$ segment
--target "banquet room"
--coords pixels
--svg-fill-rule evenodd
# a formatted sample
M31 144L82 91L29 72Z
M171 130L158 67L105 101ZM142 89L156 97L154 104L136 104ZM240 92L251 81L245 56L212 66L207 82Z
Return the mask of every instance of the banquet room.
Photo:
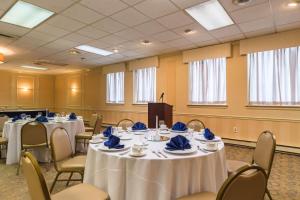
M300 200L300 0L0 0L0 200L233 200Z

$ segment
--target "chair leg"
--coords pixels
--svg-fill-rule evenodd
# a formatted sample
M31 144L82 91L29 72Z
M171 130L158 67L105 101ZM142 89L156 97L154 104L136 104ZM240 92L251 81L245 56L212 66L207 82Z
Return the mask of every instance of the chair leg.
M81 177L81 183L83 183L83 176L84 178L83 172L80 173Z
M73 172L71 172L67 182L66 185L67 186L68 186L70 181L73 174Z
M59 171L56 175L56 176L52 184L50 189L50 193L52 193L53 190L58 178L61 173Z
M21 163L21 159L23 154L25 151L26 150L22 150L20 153L20 156L18 164L16 176L17 175L18 177L20 168Z
M78 142L75 138L75 155L77 151L77 144Z
M268 189L267 187L266 191L267 195L270 200L273 200L269 190Z

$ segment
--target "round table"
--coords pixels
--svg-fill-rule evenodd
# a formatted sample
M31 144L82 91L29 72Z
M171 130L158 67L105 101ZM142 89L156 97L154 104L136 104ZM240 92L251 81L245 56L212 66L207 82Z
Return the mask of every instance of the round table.
M3 137L8 139L7 153L6 160L6 164L11 164L18 163L21 150L21 129L24 124L29 121L24 120L20 120L13 122L9 121L5 122L3 130ZM53 120L49 120L49 122L43 123L47 129L47 133L49 144L50 142L50 136L53 130L57 127L62 127L67 130L72 146L74 152L75 150L75 134L81 133L85 131L83 119L71 120L73 121L64 120L61 122L56 122ZM34 153L38 160L43 162L47 162L51 160L51 154L48 149L38 149L40 150L34 151Z
M88 151L84 177L84 182L91 184L108 192L112 200L172 200L185 195L204 191L217 192L227 177L227 172L224 143L219 141L218 150L214 152L205 152L198 150L194 153L186 155L177 155L164 152L163 150L167 142L160 142L148 141L147 154L142 157L131 157L128 153L120 156L121 152L108 152L99 150L99 144L90 144ZM132 140L121 140L121 143L131 145L141 140L140 136L132 134ZM159 157L151 151L162 151L168 158ZM202 147L203 143L190 138L191 144Z

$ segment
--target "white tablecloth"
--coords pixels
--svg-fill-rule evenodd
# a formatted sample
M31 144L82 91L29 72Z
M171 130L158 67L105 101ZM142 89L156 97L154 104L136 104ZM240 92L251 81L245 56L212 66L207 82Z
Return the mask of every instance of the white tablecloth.
M8 142L6 164L11 164L18 163L21 149L21 129L25 122L19 121L21 122L16 122L14 123L10 122L6 122L4 126L3 133L3 137L8 138ZM84 124L82 119L78 119L73 121L68 121L66 120L60 123L57 123L53 121L49 121L48 123L44 123L45 126L47 130L48 140L50 145L50 135L55 128L58 127L62 127L66 129L69 135L69 136L72 146L74 152L75 148L75 135L79 133L84 132ZM49 150L47 149L40 149L36 151L34 151L34 153L38 160L44 162L48 162L51 158L51 154Z
M227 172L224 145L223 141L218 145L219 150L215 152L205 153L199 150L193 154L185 155L176 155L165 153L169 158L160 158L153 154L152 150L162 150L165 146L166 142L149 142L146 156L138 158L134 158L127 155L120 155L119 152L104 152L98 149L97 144L90 144L88 151L84 178L84 182L94 185L108 192L112 200L172 200L178 197L198 192L206 191L217 192L227 177ZM128 143L132 144L141 139L138 136L134 135L132 140L123 140L122 143ZM192 139L190 142L196 145L204 145L197 141Z

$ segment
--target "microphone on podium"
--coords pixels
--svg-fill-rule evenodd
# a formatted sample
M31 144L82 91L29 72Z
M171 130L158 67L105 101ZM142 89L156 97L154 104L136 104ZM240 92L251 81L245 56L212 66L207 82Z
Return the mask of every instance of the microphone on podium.
M161 99L163 104L163 101L164 93L163 91L159 99L160 101Z

